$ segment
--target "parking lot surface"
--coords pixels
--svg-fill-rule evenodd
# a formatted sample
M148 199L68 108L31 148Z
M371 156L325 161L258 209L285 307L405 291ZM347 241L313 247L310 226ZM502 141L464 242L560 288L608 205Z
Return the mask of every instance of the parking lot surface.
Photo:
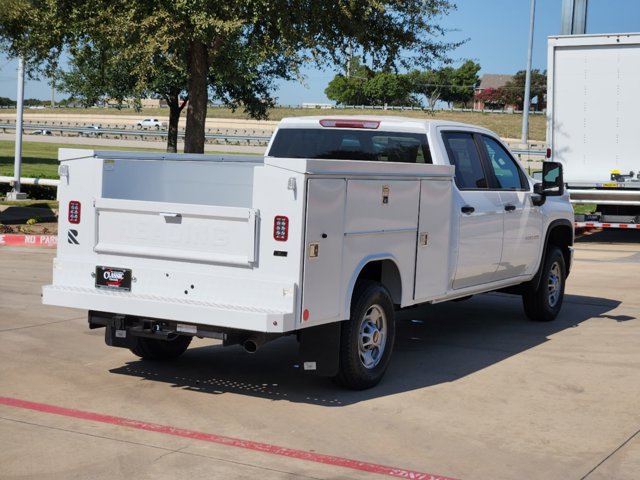
M396 348L387 376L377 388L362 392L343 391L326 379L305 375L297 365L297 343L290 338L279 339L250 356L238 347L223 348L212 340L196 340L182 357L171 363L142 362L126 350L104 346L103 330L88 330L85 312L40 305L40 287L50 281L53 249L0 247L0 479L87 479L144 478L237 479L449 478L464 479L637 479L640 468L640 347L640 232L605 232L585 237L577 243L574 268L568 280L564 307L557 321L548 324L527 322L518 297L499 294L480 295L467 301L422 307L401 312Z

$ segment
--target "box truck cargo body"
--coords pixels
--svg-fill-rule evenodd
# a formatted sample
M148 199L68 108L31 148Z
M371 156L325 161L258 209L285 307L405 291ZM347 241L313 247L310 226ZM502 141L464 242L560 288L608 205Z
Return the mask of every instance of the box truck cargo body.
M596 204L596 212L592 215L576 216L577 226L586 226L636 228L640 221L640 136L638 117L640 112L640 33L626 34L562 36L548 38L548 83L547 140L553 160L563 163L565 180L573 203Z

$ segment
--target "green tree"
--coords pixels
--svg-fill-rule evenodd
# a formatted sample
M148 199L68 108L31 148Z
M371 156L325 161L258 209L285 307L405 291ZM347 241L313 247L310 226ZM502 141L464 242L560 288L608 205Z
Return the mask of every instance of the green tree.
M424 71L414 70L408 74L412 92L425 97L427 101L427 105L429 109L433 110L438 101L442 100L447 102L450 97L450 91L452 82L452 78L454 70L450 67L443 67L436 70L428 70Z
M9 99L11 98L4 97L0 97L0 106L3 107L15 107L16 105L16 101Z
M331 100L343 105L364 105L370 103L365 92L365 87L367 83L374 75L370 68L362 64L360 56L354 56L351 60L347 67L345 65L346 74L338 74L330 81L325 91L325 95Z
M471 60L468 60L456 69L452 71L450 82L451 83L450 92L451 93L449 101L460 104L465 108L467 108L468 102L473 101L475 89L479 81L478 73L480 69L480 64L476 63Z
M57 72L57 76L61 89L80 101L84 106L91 106L107 99L116 102L119 107L131 98L137 99L147 97L165 99L169 108L169 120L167 144L167 152L177 153L178 125L180 115L186 103L184 96L186 85L186 70L176 67L164 57L158 57L153 60L155 68L148 72L148 78L139 78L130 72L136 72L135 66L132 61L118 54L118 49L114 49L112 42L102 46L94 42L73 46L70 52L68 71ZM136 102L135 106L139 109L140 103Z
M517 72L509 82L503 87L505 94L504 103L515 105L517 109L523 110L524 95L526 82L526 71L522 70ZM536 111L541 111L546 108L546 92L547 88L546 71L541 72L537 69L531 70L531 80L530 99L537 97L538 102L535 106Z
M410 95L411 91L411 85L406 76L387 72L381 72L376 74L364 84L364 91L371 104L387 106L388 105L400 106L405 105L412 105L414 102Z
M435 60L441 60L454 45L438 40L445 33L435 20L455 7L447 0L411 0L404 2L389 0L338 0L332 3L309 0L231 0L224 2L213 0L142 0L135 2L119 0L2 0L0 19L0 46L11 55L23 55L31 69L49 71L56 68L60 53L82 43L113 46L113 51L132 66L130 73L136 80L140 91L147 90L146 80L153 77L158 64L155 59L164 58L176 67L185 69L188 98L185 151L197 153L204 151L204 129L209 93L220 96L235 105L246 107L251 115L260 115L267 110L259 105L272 103L270 80L276 78L296 78L302 65L312 62L320 66L342 63L352 45L371 58L373 67L386 70L399 65L425 65ZM248 72L257 73L245 82L236 83ZM249 95L250 100L236 97L241 94ZM229 62L229 52L233 52L233 62Z

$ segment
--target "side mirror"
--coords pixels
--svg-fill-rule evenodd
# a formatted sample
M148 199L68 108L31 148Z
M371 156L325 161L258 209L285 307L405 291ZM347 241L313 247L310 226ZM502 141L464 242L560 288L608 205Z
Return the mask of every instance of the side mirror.
M562 164L558 162L545 161L542 165L543 166L542 177L542 182L534 184L534 196L533 201L535 205L543 205L547 196L560 196L564 194L564 185Z

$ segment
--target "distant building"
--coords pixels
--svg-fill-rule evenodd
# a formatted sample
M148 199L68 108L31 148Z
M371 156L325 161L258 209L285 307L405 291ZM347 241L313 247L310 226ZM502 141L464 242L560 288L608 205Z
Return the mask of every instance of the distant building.
M474 99L474 110L484 110L486 107L485 102L477 97L482 93L491 90L497 90L505 86L509 81L513 79L513 75L503 74L486 74L481 77L480 84L475 88ZM504 105L504 108L509 109L515 109L515 105Z

